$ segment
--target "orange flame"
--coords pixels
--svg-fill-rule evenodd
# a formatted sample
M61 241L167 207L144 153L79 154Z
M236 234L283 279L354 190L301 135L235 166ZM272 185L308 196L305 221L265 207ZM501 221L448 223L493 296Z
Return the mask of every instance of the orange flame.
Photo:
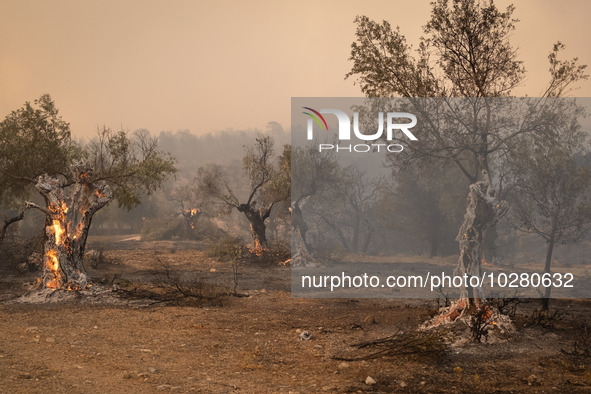
M263 254L264 249L262 247L259 240L255 236L254 243L254 248L249 250L251 251L249 252L256 254L256 256L262 256ZM254 235L254 231L252 223L250 225L251 231Z
M260 243L258 239L255 239L254 242L254 248L249 250L251 251L249 252L256 254L256 256L262 256L263 254L264 249L262 248Z
M47 288L56 289L60 287L61 281L61 274L58 257L57 256L57 250L52 249L47 252L46 257L48 257L46 264L49 269L53 274L53 278L48 280L45 284Z
M65 240L65 236L67 232L67 225L64 225L68 209L64 201L61 205L55 204L49 204L49 210L52 215L52 223L51 228L55 237L55 243L57 247L64 245ZM49 279L46 280L45 287L52 289L57 289L61 287L62 278L62 274L59 262L58 253L58 249L50 249L46 254L46 261L45 265L51 274Z
M192 218L196 216L200 211L198 208L194 208L192 209L183 211L185 212L185 216L189 216L187 217Z
M53 228L56 240L56 242L58 245L62 244L62 236L65 232L65 229L63 229L59 220L53 220Z

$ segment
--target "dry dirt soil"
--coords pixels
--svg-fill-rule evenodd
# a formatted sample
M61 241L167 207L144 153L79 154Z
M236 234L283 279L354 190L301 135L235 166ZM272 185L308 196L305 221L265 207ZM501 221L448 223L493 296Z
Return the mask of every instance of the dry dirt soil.
M487 343L440 344L437 335L416 336L417 327L437 312L437 302L426 300L389 300L293 299L289 291L289 268L276 263L244 262L238 267L238 297L227 295L234 287L234 271L230 263L207 257L203 244L188 242L126 242L104 245L106 262L90 271L97 283L94 295L56 295L41 304L22 283L35 281L34 274L22 276L11 271L3 273L0 285L0 393L56 392L81 393L142 393L163 391L220 393L397 392L591 392L591 359L584 355L571 355L576 341L579 350L591 344L580 324L591 317L591 303L587 300L562 300L551 305L563 315L544 327L532 324L532 314L539 305L535 302L519 304L515 319L516 331L505 342ZM156 287L167 270L173 282L178 277L193 277L193 288L184 281L180 288L204 297L181 297L172 303L164 300L175 292ZM358 349L353 344L378 340L395 334L411 336L415 341ZM303 330L312 335L310 340L299 339ZM24 295L31 303L20 303L15 297ZM141 297L149 294L162 296L149 299ZM380 357L368 357L382 350Z

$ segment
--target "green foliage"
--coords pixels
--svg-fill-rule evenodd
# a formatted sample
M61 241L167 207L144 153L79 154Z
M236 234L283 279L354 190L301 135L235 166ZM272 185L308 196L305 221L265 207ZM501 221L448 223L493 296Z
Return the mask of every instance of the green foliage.
M68 166L72 159L81 157L81 151L71 140L69 123L63 121L54 102L48 94L44 94L32 104L28 101L20 108L10 113L0 124L0 185L0 204L9 205L16 199L26 198L32 190L31 186L39 175L46 173L66 175Z
M262 193L263 195L263 200L267 202L288 200L291 186L291 145L285 144L282 154L278 159L278 166L272 179L264 189Z
M449 1L439 0L433 3L431 19L424 27L425 37L421 38L416 57L412 55L411 48L397 27L394 31L386 20L379 24L362 15L356 18L357 30L357 42L352 43L351 58L353 66L347 77L356 75L364 93L374 97L400 96L411 97L455 96L476 97L489 97L506 95L523 80L524 70L521 62L515 59L515 52L509 41L516 20L512 18L514 7L510 6L501 13L493 3L470 0Z
M244 204L241 204L237 193L235 185L231 186L223 168L219 165L212 164L199 168L195 182L198 194L203 201L209 202L213 200L221 203L217 210L222 214L228 214L234 208L238 209L242 206L248 207L253 210L261 208L265 211L270 210L274 204L288 199L290 194L291 180L291 146L285 145L282 153L276 164L273 146L273 139L269 136L258 136L255 141L254 145L247 147L246 154L242 160L242 167L249 183L248 195Z
M61 175L67 182L70 176L68 168L73 159L89 158L94 169L93 181L106 181L110 185L119 204L129 209L139 204L141 195L150 194L160 187L163 181L176 172L175 161L171 156L158 150L158 141L145 130L140 130L130 133L123 131L115 132L105 127L99 130L96 138L83 148L72 142L69 124L62 119L52 99L48 94L44 94L32 104L28 102L21 108L10 113L0 124L0 181L3 186L0 190L0 203L6 205L17 199L27 198L38 176L46 173L54 176Z
M303 147L295 147L293 156L294 160L291 164L291 150L290 153L290 162L294 171L290 174L294 179L293 186L291 190L292 197L295 201L299 201L307 197L329 193L335 188L335 184L342 173L342 168L337 161L333 153L320 153L315 145Z
M580 109L572 102L562 104L562 110L556 112L556 118L547 122L549 129L540 131L533 136L523 136L508 157L509 164L512 168L514 175L511 186L512 216L514 224L522 231L539 235L548 243L565 243L580 240L584 234L585 226L591 223L591 166L585 156L588 152L587 136L582 131L577 119Z
M195 193L199 199L208 204L211 203L215 204L219 202L221 204L215 207L220 214L229 214L231 210L238 207L239 203L238 198L228 184L223 169L220 165L210 164L198 169L195 181L197 187Z
M86 147L86 153L90 160L95 172L94 176L97 181L105 181L110 185L119 206L129 209L138 205L143 194L150 195L161 186L163 181L176 173L175 159L171 156L158 150L158 138L150 136L148 130L138 130L131 133L122 130L117 132L106 127L99 129L97 135Z
M385 21L378 23L365 16L356 17L356 40L351 47L352 68L346 77L355 77L364 94L374 97L410 97L408 110L419 116L419 144L408 144L408 161L432 163L438 161L454 162L472 184L480 178L483 170L493 179L494 164L500 153L512 149L512 143L516 136L535 130L537 121L543 118L543 105L533 105L527 112L517 115L528 120L511 122L509 109L503 107L501 101L483 100L481 98L510 96L512 89L524 81L525 71L510 42L517 21L513 17L514 7L510 6L501 12L492 1L466 0L438 0L432 3L431 18L424 27L425 34L415 55L398 28L394 29ZM550 80L542 99L559 96L567 92L569 87L587 77L584 65L580 65L577 58L570 60L560 60L558 55L564 46L560 42L554 46L549 58L550 66ZM465 97L453 101L444 99L437 108L435 100L418 100L417 97ZM450 114L443 114L441 110L447 106ZM505 120L499 113L507 115Z
M511 45L509 40L517 21L512 16L515 8L510 4L503 13L490 1L458 0L460 1L437 0L433 5L431 19L424 28L427 38L422 40L421 44L434 49L437 56L437 65L443 74L444 88L450 96L479 97L496 97L508 95L523 80L525 73L522 62L516 59L516 51Z
M291 164L291 147L286 144L277 166L274 162L274 143L272 137L268 136L260 136L256 138L254 145L247 148L247 152L243 159L243 168L250 181L251 189L251 196L248 203L254 198L260 205L265 206L277 202L285 200L289 197Z

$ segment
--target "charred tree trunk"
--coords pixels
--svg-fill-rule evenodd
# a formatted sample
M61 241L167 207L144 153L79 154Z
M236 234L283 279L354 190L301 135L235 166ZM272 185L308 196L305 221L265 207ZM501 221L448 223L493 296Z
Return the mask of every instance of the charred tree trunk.
M362 247L361 252L365 254L368 250L375 230L374 228L368 220L364 218L364 222L366 223L367 227L367 233L364 241Z
M93 215L112 199L112 192L106 184L96 185L92 183L92 169L84 162L76 162L70 167L74 181L69 198L63 193L66 186L57 178L46 175L40 176L35 186L46 202L46 208L29 203L46 213L45 228L44 255L43 273L41 280L41 287L55 289L76 290L86 288L88 284L83 262L87 238Z
M292 228L292 253L291 262L292 266L301 267L312 266L316 266L317 262L309 251L309 248L306 239L306 235L308 228L305 222L301 211L300 204L305 204L306 198L300 202L293 202L291 208L290 207Z
M261 209L257 210L252 205L246 204L242 204L238 206L238 211L243 212L249 222L256 252L261 252L264 250L268 250L269 245L266 236L266 226L265 221L269 216L273 205L266 210Z
M196 238L195 233L196 228L198 219L201 215L201 211L197 208L190 209L184 210L181 213L182 216L186 225L185 228L185 239L192 239Z
M495 224L508 208L504 201L498 201L494 190L490 184L490 180L485 172L485 180L474 183L469 188L468 203L463 223L456 239L459 243L460 255L454 274L460 276L466 275L471 276L481 276L482 249L485 231L491 226ZM480 288L473 288L469 286L461 290L460 304L472 310L480 310L484 304L485 296Z
M550 271L555 241L555 235L553 230L550 238L547 242L546 255L545 263L544 274L550 274ZM541 299L541 308L542 312L548 312L549 308L549 301L551 293L551 286L546 287Z

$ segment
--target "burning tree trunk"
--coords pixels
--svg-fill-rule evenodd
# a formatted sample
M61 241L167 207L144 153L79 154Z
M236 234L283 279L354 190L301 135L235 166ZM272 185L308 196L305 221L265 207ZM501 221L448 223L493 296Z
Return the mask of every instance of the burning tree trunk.
M189 239L191 238L195 238L195 230L197 226L197 222L201 214L200 209L196 208L182 210L181 214L185 222L186 226L185 230L186 234L185 238Z
M45 227L44 260L41 286L45 288L72 290L85 289L88 284L83 262L87 238L93 215L112 199L112 192L106 184L96 185L92 183L92 170L86 162L76 162L70 167L72 174L73 182L69 197L64 196L64 189L68 186L59 179L46 174L39 177L35 187L43 197L46 204L46 209L33 203L28 203L46 213Z
M261 209L257 210L252 204L240 204L238 207L238 211L243 212L250 224L250 227L254 243L254 252L258 254L264 250L268 250L268 242L266 236L266 226L265 221L270 215L273 204L267 209L265 210Z

